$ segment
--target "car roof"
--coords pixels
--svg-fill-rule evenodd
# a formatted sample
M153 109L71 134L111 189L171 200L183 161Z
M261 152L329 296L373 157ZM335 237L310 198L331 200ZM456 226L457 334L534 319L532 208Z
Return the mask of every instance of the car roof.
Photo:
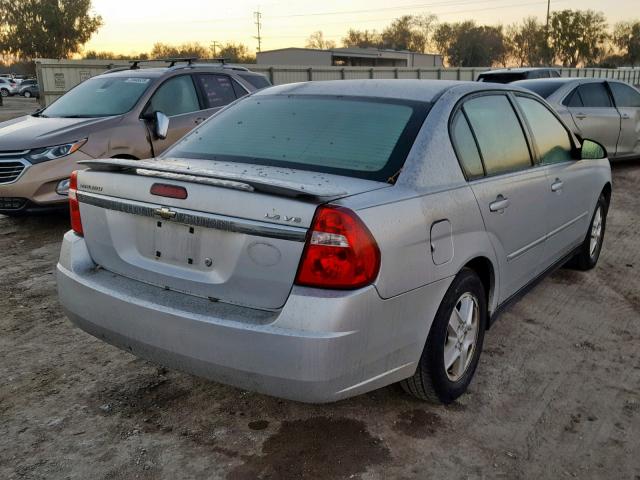
M558 70L553 67L518 67L516 68L512 68L498 69L486 71L481 73L481 75L490 74L518 73L525 73L533 71L537 71Z
M328 95L401 99L413 101L433 102L448 90L459 87L467 91L496 90L502 89L507 90L522 90L496 84L489 87L481 82L437 80L398 79L365 79L361 80L347 80L313 81L280 85L259 91L254 95Z

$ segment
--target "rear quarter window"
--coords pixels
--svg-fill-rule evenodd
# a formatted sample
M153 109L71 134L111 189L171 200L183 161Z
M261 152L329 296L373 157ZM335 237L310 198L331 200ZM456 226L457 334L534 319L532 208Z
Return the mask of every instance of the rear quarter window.
M238 76L247 82L255 88L260 89L265 88L271 86L271 84L265 76L259 75L238 74Z
M481 158L472 132L463 111L459 111L455 116L451 126L451 131L452 139L459 161L468 180L472 180L484 176L484 171Z

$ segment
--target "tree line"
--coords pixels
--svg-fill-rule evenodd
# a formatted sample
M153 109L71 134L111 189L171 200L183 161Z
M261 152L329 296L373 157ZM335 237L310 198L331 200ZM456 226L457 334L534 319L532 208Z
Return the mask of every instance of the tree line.
M587 66L615 67L625 65L640 66L640 20L619 22L610 30L605 15L591 10L567 10L552 12L548 25L533 17L529 17L518 23L506 26L479 25L473 20L449 23L439 23L435 15L406 15L394 20L383 31L350 29L342 40L343 47L365 47L422 52L433 52L441 54L449 66L458 67L487 66L536 66L558 64L566 67ZM317 31L308 38L307 46L311 48L325 48L336 45L323 39L322 32Z
M604 14L590 10L563 10L552 13L548 25L531 16L518 23L505 26L478 25L475 21L439 22L435 14L405 15L395 19L381 31L349 29L341 42L344 47L372 47L386 49L441 53L448 65L456 67L487 66L534 66L558 64L569 67L582 66L614 67L623 65L640 66L640 20L620 22L610 28ZM83 46L103 24L103 19L91 11L91 0L0 0L0 61L6 63L31 60L35 58L71 58L83 52ZM150 51L132 55L123 55L110 52L85 51L82 56L88 59L112 59L116 60L187 57L211 58L221 57L237 63L254 63L256 57L247 46L241 43L214 44L210 47L194 42L177 45L156 43ZM316 31L307 38L307 47L324 49L336 47L335 42L326 39L321 31Z

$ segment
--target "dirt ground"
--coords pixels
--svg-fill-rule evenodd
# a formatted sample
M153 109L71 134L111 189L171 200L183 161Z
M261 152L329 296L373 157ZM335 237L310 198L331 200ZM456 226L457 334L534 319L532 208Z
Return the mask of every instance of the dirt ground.
M266 479L506 478L587 478L640 479L640 162L629 162L614 167L614 196L603 253L597 268L589 274L562 269L547 279L506 313L488 333L481 362L469 393L449 407L420 403L393 386L335 404L314 407L243 391L153 365L101 342L71 326L58 307L54 272L61 236L68 227L66 216L46 216L18 219L0 218L0 471L0 479L170 479L187 478Z
M21 115L30 114L36 111L40 106L37 99L33 98L26 98L18 96L9 97L3 98L3 104L0 108L0 121L5 121Z

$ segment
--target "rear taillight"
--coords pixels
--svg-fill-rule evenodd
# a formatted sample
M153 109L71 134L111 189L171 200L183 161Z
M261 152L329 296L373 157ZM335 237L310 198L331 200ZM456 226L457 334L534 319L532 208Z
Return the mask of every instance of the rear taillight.
M72 230L78 235L83 236L83 230L80 213L79 203L77 197L77 177L78 171L73 171L70 177L68 194L69 202L71 225Z
M371 233L357 215L349 209L336 206L320 206L316 213L309 233L296 278L296 284L311 287L341 289L357 289L370 284L376 279L380 266L380 251Z

